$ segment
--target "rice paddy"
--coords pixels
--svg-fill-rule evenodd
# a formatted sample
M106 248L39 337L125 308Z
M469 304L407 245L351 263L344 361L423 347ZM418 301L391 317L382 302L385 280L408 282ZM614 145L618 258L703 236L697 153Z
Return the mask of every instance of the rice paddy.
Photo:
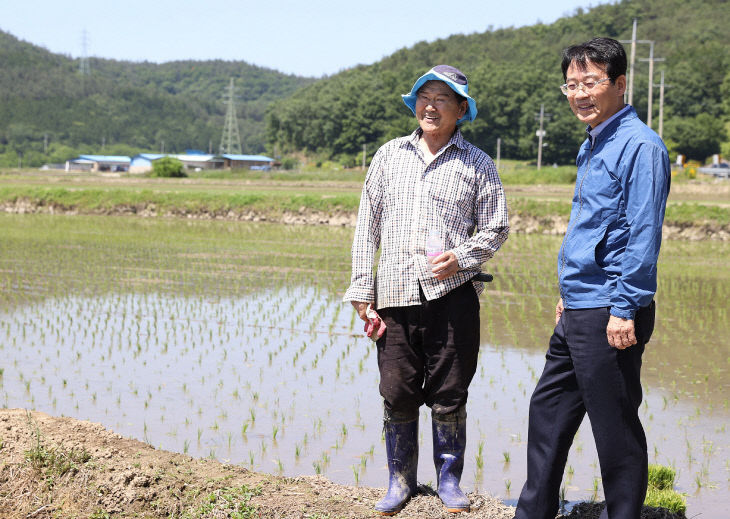
M257 471L286 475L321 474L339 483L383 487L387 482L375 351L350 306L339 301L349 281L351 229L230 222L45 215L0 215L0 406L27 408L99 422L120 434L146 441L156 447L243 465ZM642 419L647 433L650 462L672 466L677 472L675 488L688 494L688 515L716 516L725 510L730 484L730 442L728 436L730 385L730 274L725 265L730 243L667 241L661 256L656 330L644 356ZM555 259L560 237L514 234L487 268L496 278L482 296L482 344L479 367L470 390L467 457L463 481L465 487L516 500L525 477L528 401L543 364L556 300ZM562 493L567 501L601 499L600 471L587 418L570 452ZM431 456L430 417L424 408L421 415L419 481L436 483Z

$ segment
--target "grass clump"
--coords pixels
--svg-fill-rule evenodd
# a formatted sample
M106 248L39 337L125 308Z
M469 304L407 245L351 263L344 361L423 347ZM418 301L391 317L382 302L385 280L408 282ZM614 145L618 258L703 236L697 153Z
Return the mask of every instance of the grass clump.
M180 519L201 519L209 517L225 517L233 519L252 519L256 517L257 507L249 503L252 498L261 494L261 487L251 488L243 484L241 487L228 487L214 491L204 498L204 502L195 510L184 513Z
M664 508L674 513L685 514L687 508L685 495L675 491L673 487L676 473L672 468L660 465L653 464L649 466L649 472L647 494L644 504L647 506Z
M65 449L61 447L47 447L42 440L42 436L38 427L32 421L29 416L28 420L30 425L34 428L35 442L32 448L24 452L25 461L30 465L30 467L43 476L49 488L53 487L56 478L60 477L70 472L74 473L78 471L79 466L91 460L91 454L85 449Z

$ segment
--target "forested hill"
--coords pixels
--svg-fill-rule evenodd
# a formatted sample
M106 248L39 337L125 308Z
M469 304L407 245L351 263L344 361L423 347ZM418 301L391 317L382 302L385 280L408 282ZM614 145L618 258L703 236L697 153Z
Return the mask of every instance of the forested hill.
M180 61L161 64L126 62L89 57L90 74L82 76L79 72L79 60L53 53L0 31L0 167L3 155L16 162L16 152L23 152L26 164L64 160L73 152L100 153L103 140L106 153L134 153L144 150L159 150L164 140L165 151L181 152L187 148L208 149L209 142L218 151L226 107L224 100L230 78L235 78L239 125L244 152L255 153L264 151L264 114L268 103L289 96L297 89L315 80L288 75L242 62L220 61ZM43 156L45 134L50 152Z
M571 162L584 135L583 127L576 121L558 87L563 81L560 69L560 50L599 35L630 40L633 18L638 20L638 40L655 40L654 56L666 58L667 62L655 64L654 82L658 84L663 68L667 85L664 118L664 136L670 149L700 160L720 151L722 142L730 155L724 124L730 116L730 3L725 0L625 0L619 3L602 5L560 19L550 25L537 25L516 29L487 30L481 34L457 35L430 43L423 42L399 51L372 66L361 66L307 86L269 110L267 117L267 140L283 150L306 150L353 163L366 143L370 156L385 140L411 132L417 123L400 99L400 94L408 92L415 79L433 65L448 62L467 73L479 112L477 120L462 127L467 138L494 155L498 138L502 139L502 156L517 158L536 158L536 117L542 102L552 118L544 124L547 134L543 157L547 162ZM647 116L648 63L637 60L633 102L643 121ZM658 126L659 88L654 89L654 129ZM637 58L648 58L649 45L638 44ZM449 16L470 16L456 7L449 9Z

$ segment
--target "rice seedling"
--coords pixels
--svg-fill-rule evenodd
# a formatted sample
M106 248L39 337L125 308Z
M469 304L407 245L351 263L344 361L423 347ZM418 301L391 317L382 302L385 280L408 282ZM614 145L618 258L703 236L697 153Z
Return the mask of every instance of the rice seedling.
M484 470L484 441L480 440L477 446L477 451L475 459L477 466L478 471Z

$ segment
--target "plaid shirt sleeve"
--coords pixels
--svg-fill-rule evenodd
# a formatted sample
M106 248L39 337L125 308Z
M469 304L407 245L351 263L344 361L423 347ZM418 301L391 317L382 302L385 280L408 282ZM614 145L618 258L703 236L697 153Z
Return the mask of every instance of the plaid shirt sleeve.
M492 160L485 155L484 160L479 166L478 170L479 182L477 196L476 216L477 232L470 238L453 250L456 255L460 269L466 269L477 268L492 257L508 237L509 228L507 207L505 194L495 166Z
M384 152L381 147L374 156L367 173L361 196L352 250L352 270L351 283L344 296L342 301L354 301L375 302L374 276L373 271L375 254L380 245L381 229L381 219L383 199L382 170Z

